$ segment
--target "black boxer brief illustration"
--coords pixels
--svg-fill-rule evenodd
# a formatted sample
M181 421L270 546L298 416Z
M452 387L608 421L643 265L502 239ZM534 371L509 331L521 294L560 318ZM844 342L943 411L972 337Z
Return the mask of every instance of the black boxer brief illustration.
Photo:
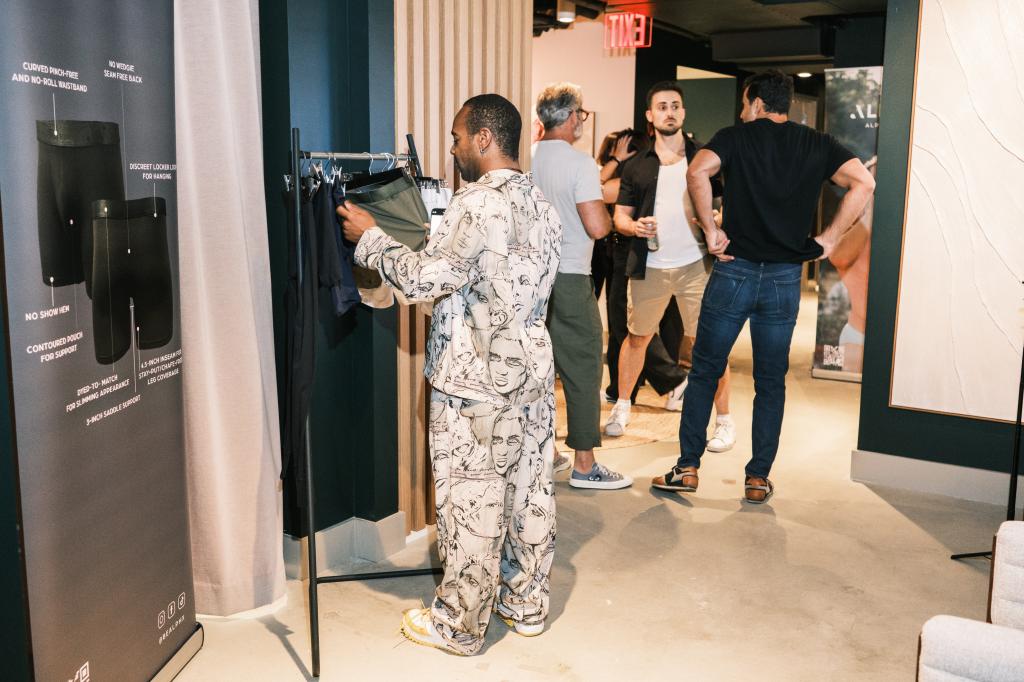
M152 197L125 201L96 200L92 208L92 276L93 286L92 307L96 360L102 364L113 364L131 348L133 333L137 335L138 349L160 348L171 340L173 333L173 298L166 223L166 204L164 198Z
M87 282L87 291L91 296L92 244L91 210L93 202L100 199L123 200L125 196L118 125L110 122L61 120L40 120L35 122L38 148L37 200L39 245L42 279L45 286L57 287Z

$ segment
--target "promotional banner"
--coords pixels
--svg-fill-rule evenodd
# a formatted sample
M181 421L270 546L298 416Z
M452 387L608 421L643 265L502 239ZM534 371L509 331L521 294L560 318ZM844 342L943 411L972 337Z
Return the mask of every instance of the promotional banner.
M154 0L13 0L6 3L0 38L0 212L9 346L26 584L35 679L73 682L148 680L160 673L188 640L194 648L201 639L195 619L186 500L178 292L172 2Z
M819 297L816 345L812 374L816 377L860 381L862 371L873 209L873 197L860 218L838 244L830 258L819 263L818 274ZM825 130L859 157L873 174L876 168L880 101L883 67L826 70ZM822 228L830 224L846 191L830 183L823 187L820 216Z

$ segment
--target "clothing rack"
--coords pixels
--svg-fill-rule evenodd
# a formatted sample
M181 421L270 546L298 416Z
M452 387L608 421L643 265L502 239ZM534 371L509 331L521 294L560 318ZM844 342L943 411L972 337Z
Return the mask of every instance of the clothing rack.
M411 154L369 153L359 153L347 152L341 153L317 151L300 151L300 158L305 159L340 160L355 160L374 161L378 160L391 161L410 161L415 157Z
M411 163L415 178L421 177L422 173L412 133L406 135L409 150L408 154L393 154L386 152L381 153L359 152L306 151L299 150L299 156L303 159L342 160L358 160L375 161L379 160L390 161L405 161ZM293 127L293 143L297 142L296 134L299 129Z
M328 583L443 574L443 569L437 567L327 576L317 576L314 512L314 490L311 441L308 412L303 423L306 485L305 496L305 516L307 531L307 545L312 673L312 677L320 677L320 663L318 607L318 585ZM304 276L301 222L301 159L352 160L388 160L405 161L410 164L416 178L421 177L421 168L411 133L407 135L409 154L302 151L300 144L300 128L291 128L291 177L290 190L293 194L293 205L296 236L296 267L299 290L302 286ZM315 334L313 341L315 354Z

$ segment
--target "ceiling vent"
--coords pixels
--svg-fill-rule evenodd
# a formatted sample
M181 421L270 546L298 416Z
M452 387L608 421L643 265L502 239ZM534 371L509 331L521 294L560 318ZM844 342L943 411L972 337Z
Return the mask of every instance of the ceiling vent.
M759 63L810 62L830 59L834 53L833 31L816 26L723 33L711 35L712 57L715 61L739 63Z

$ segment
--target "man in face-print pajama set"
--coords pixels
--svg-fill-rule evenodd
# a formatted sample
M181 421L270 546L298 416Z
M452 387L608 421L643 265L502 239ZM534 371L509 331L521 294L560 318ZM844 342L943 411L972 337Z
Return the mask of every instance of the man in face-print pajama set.
M492 609L523 634L540 632L548 610L550 573L555 541L555 509L552 478L554 450L554 368L545 315L559 260L562 224L529 176L518 170L519 118L512 104L493 94L471 98L455 118L453 154L466 185L455 194L439 228L423 251L413 252L373 226L372 218L354 206L340 207L347 238L358 242L354 257L358 263L378 270L385 281L412 301L434 301L425 372L431 386L429 440L436 491L438 547L445 574L430 608L403 622L403 631L415 641L462 654L476 654L482 645Z

